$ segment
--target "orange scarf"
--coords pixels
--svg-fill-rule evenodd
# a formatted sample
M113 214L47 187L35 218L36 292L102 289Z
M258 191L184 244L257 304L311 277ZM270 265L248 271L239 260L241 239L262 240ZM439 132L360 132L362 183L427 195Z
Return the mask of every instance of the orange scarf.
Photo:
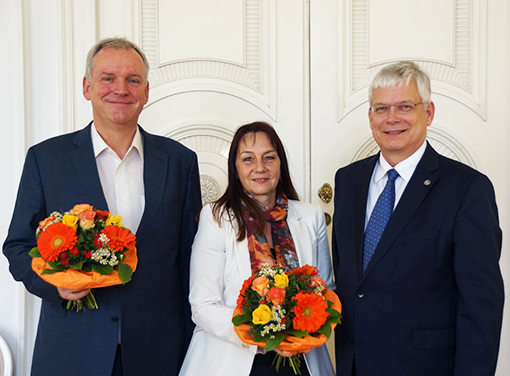
M286 221L288 208L288 199L279 187L277 193L276 203L274 208L269 208L261 204L250 195L247 195L257 202L261 207L270 223L273 243L275 251L276 259L274 258L264 233L256 234L257 224L255 218L249 216L247 224L247 231L248 247L250 254L251 267L253 276L259 271L263 262L270 265L279 264L289 270L299 267L298 259L293 240Z

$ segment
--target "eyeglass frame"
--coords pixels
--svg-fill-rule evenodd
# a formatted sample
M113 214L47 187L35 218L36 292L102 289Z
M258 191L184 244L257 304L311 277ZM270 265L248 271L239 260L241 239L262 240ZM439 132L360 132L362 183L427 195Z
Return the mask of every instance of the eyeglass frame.
M417 105L429 103L430 102L426 102L422 101L417 103L415 103L409 100L405 100L407 101L403 101L392 104L381 103L374 105L370 106L369 109L372 113L374 115L384 115L388 114L391 110L391 107L395 107L395 110L399 115L406 114L413 112ZM396 106L400 104L404 104L406 103L412 103L414 106L410 111L406 112L399 112L399 111ZM376 107L377 106L385 106L389 107L389 109L387 113L386 112L382 114L378 114L374 111L374 107Z

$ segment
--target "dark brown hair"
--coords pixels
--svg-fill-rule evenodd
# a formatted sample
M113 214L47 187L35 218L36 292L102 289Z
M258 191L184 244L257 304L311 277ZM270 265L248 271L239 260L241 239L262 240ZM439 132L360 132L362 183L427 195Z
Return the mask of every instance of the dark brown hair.
M264 122L253 122L242 126L238 128L233 138L230 148L228 160L228 185L225 192L218 200L213 203L213 214L216 221L220 224L222 215L229 212L233 215L238 227L237 240L242 241L246 235L247 218L242 207L243 203L249 213L256 218L257 226L257 233L262 233L266 224L267 220L265 215L258 203L251 199L246 193L238 177L236 166L236 161L240 143L244 140L245 136L250 133L265 133L276 151L280 160L280 179L278 185L283 191L288 199L299 200L298 195L291 181L287 159L283 144L272 126Z

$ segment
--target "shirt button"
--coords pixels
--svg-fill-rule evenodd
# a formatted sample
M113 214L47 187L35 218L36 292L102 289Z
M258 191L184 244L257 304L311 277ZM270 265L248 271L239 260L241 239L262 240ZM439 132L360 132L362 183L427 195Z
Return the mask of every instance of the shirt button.
M249 345L244 343L242 345L243 348L248 349L249 347Z
M359 298L363 298L364 297L364 293L360 291L359 292L358 290L357 295Z
M117 317L111 317L111 321L115 323L119 321L119 318Z

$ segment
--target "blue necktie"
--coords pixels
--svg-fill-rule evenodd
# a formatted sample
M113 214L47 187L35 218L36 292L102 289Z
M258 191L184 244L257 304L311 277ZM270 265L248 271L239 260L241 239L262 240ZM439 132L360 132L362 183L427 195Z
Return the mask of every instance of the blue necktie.
M364 273L368 264L373 255L379 241L393 210L395 201L395 181L399 174L395 169L392 169L387 172L388 176L387 182L375 205L366 228L364 242L363 265L363 271Z

